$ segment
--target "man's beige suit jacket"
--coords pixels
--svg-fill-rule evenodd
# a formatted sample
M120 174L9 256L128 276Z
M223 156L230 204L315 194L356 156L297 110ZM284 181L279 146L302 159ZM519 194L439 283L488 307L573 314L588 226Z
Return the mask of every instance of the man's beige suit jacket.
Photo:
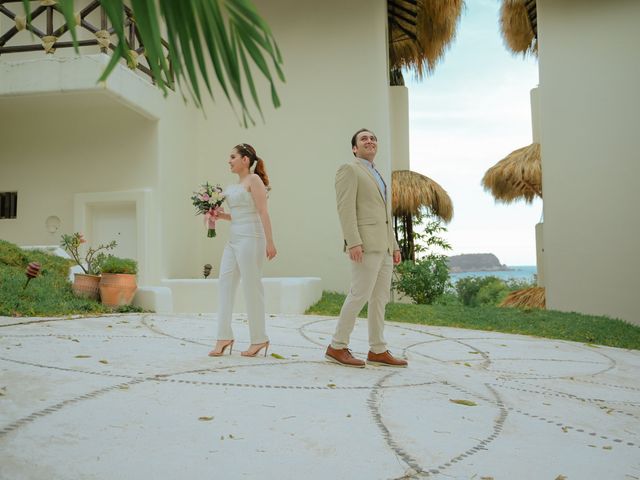
M337 171L335 182L336 196L338 213L343 233L345 250L361 244L364 252L387 252L391 255L394 250L399 250L393 231L390 201L385 202L376 180L373 175L357 158L352 161L343 165Z

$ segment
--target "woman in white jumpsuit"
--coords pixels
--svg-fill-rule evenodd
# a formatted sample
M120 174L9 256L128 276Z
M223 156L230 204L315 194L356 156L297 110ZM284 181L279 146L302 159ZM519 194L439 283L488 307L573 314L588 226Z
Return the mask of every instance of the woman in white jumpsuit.
M269 343L265 328L265 317L264 298L262 282L262 268L265 256L270 260L275 257L276 251L272 236L270 219L267 209L267 189L269 182L264 166L264 161L257 156L254 148L247 144L239 144L232 150L228 162L232 172L238 175L239 183L230 186L225 190L226 202L231 212L227 213L221 208L217 210L217 219L231 220L230 239L225 247L221 261L219 273L219 301L217 343L208 356L222 356L227 348L232 352L234 337L231 325L232 321L232 310L236 289L241 278L246 303L251 342L250 348L240 354L244 356L255 356L263 350L266 357Z

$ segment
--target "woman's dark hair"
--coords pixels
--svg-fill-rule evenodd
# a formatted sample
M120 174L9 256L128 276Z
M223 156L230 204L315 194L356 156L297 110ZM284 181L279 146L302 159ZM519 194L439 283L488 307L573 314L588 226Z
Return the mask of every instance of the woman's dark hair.
M238 145L236 145L235 148L242 156L247 156L250 161L249 167L251 168L255 163L254 173L260 177L265 186L265 187L269 187L269 179L265 167L265 163L261 158L257 156L255 149L251 145L244 143Z

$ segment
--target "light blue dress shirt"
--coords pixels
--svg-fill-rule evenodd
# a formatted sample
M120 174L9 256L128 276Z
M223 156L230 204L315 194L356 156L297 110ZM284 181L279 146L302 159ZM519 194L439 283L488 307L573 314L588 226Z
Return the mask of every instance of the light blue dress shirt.
M365 159L357 157L360 162L370 171L376 180L380 191L383 196L385 203L387 202L387 196L386 185L380 174L375 167L373 163Z

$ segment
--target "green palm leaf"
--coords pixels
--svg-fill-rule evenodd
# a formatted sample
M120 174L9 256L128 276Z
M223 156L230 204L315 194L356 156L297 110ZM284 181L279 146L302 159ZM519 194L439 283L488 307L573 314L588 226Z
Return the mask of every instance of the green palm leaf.
M280 102L272 69L280 82L286 81L282 69L283 60L274 37L269 27L249 0L129 0L133 16L155 84L167 96L169 88L187 89L192 100L197 107L202 107L202 91L204 86L213 100L213 87L209 69L212 65L215 79L234 110L239 107L243 124L254 123L245 94L246 87L257 110L262 115L257 86L251 72L258 72L268 83L274 107L278 107ZM130 46L126 40L124 6L123 0L100 0L117 38L113 56L98 81L105 80L121 60L132 61ZM65 17L77 50L77 40L74 12L74 0L59 0L58 7ZM168 48L165 54L161 31L166 31ZM30 0L23 0L28 19L30 20ZM252 70L252 64L258 69Z

